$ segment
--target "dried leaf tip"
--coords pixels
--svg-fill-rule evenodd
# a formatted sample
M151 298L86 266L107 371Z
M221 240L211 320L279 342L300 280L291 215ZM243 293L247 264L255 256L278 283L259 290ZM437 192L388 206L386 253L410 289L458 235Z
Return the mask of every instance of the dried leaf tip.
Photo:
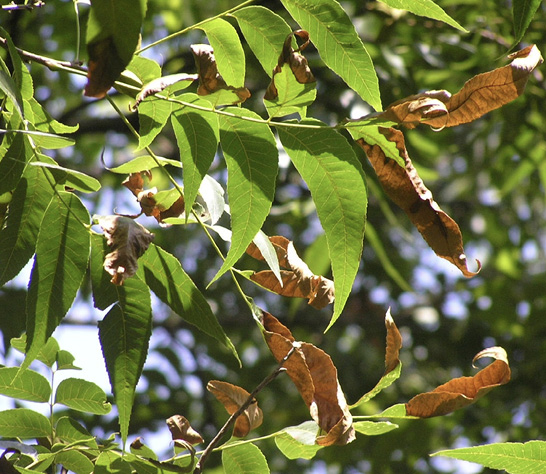
M508 358L505 349L499 346L495 346L493 347L487 348L481 351L473 357L472 364L475 369L476 367L475 362L480 359L488 357L503 361L508 365Z
M387 328L395 324L391 314L391 310L390 306L387 310L385 317L385 323Z

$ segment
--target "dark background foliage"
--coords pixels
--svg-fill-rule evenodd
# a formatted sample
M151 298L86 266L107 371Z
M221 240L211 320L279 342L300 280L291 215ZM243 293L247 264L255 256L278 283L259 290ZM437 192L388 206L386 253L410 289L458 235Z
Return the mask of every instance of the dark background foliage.
M244 285L248 294L291 328L297 338L314 343L332 355L349 403L374 386L383 371L385 312L389 306L404 338L402 378L363 409L370 415L459 375L472 375L471 357L486 346L501 345L507 350L513 371L512 381L470 407L446 417L400 423L400 429L378 437L360 437L349 446L321 450L313 461L287 461L269 440L260 444L274 472L382 473L427 472L457 472L456 465L429 459L429 454L440 449L493 442L543 439L546 426L546 353L544 349L546 299L545 164L546 141L544 68L537 68L521 98L475 122L438 133L423 127L406 132L409 154L440 205L460 224L469 260L480 259L484 267L478 276L468 281L433 254L402 213L388 201L369 172L369 228L392 265L390 273L369 239L365 240L364 256L354 289L340 320L324 335L331 309L318 311L304 304L269 294L252 285ZM391 9L380 2L355 0L343 2L372 56L379 75L383 105L429 88L456 92L471 76L503 65L514 40L510 2L493 0L440 1L440 5L470 32L464 34L444 24ZM183 414L209 440L226 418L224 411L204 389L209 379L222 379L251 390L275 365L242 299L235 293L230 279L224 276L205 292L219 319L242 356L243 368L211 339L195 330L157 303L152 351L154 364L146 366L131 423L131 433L153 440L152 431L165 431L164 419L176 413ZM135 142L120 119L104 103L82 97L83 80L30 63L37 98L57 120L70 124L80 123L76 146L60 151L55 159L100 179L104 192L84 197L91 214L116 211L133 214L139 211L132 194L120 185L122 178L107 171L99 155L109 167L130 160ZM19 48L64 60L77 60L76 17L72 1L55 1L33 11L1 12L0 21ZM274 207L263 230L269 235L281 234L293 240L301 255L317 247L308 264L322 271L321 232L308 190L291 165L281 170ZM150 218L140 218L156 235L155 243L177 255L199 288L204 289L222 263L197 228L158 228ZM143 45L236 5L235 1L150 0L142 38ZM308 114L332 124L370 111L320 60L312 45L305 52L318 83L318 98ZM257 432L263 435L308 419L308 412L288 378L281 376L258 397L266 419ZM204 41L202 32L196 30L145 53L162 64L164 73L195 72L189 44ZM5 322L4 343L23 330L22 319L12 315L24 314L24 289L13 283L0 291L0 318ZM247 48L247 86L253 94L245 106L260 112L268 78ZM544 53L546 42L546 19L544 4L524 37L524 46L535 42ZM159 156L178 158L173 132L168 129L151 145ZM71 312L64 323L95 327L100 314L89 310L84 318ZM85 421L99 433L117 431L116 420L96 417ZM224 164L219 158L213 165L213 176L225 180ZM280 1L257 2L285 16ZM246 256L238 268L254 268L256 263ZM80 3L81 24L84 29L88 8ZM91 306L89 291L81 293L78 301ZM359 148L366 172L372 171ZM396 271L404 287L391 277ZM137 116L129 114L130 120L137 126ZM87 60L82 46L79 59Z

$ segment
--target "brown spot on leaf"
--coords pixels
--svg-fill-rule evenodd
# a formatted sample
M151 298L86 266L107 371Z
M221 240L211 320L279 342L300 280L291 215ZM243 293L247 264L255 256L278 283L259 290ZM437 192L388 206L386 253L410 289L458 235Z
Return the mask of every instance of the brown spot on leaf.
M494 357L495 361L472 377L462 377L454 379L438 387L432 391L418 395L410 400L406 405L406 414L423 418L444 415L456 410L470 405L496 387L508 383L511 375L506 353L500 346L483 350L475 356L473 362L480 358L487 357Z
M381 133L390 141L394 143L405 164L403 169L398 163L387 157L380 146L367 144L362 138L356 142L364 149L374 169L383 188L392 201L405 211L412 222L428 244L438 256L447 260L460 269L464 276L469 277L474 276L478 273L468 270L466 257L464 251L461 230L455 221L441 209L433 199L432 193L426 187L415 169L407 152L403 133L393 128L380 128Z
M271 270L254 273L250 278L261 286L282 296L292 297L307 298L310 305L318 309L323 308L334 301L335 297L333 281L321 276L315 275L297 253L292 242L281 236L274 236L269 238L277 253L280 266L288 270L281 270L282 285ZM247 249L247 253L258 260L265 261L255 244L251 244Z
M278 92L275 83L275 75L281 72L284 64L289 64L290 68L296 79L300 84L308 84L316 81L314 76L309 68L307 60L301 53L309 44L309 33L304 30L297 30L287 36L283 45L282 51L279 57L278 62L273 71L272 78L263 99L271 101L277 98ZM303 44L298 49L294 50L292 46L292 36L297 36L303 40Z
M265 329L264 334L267 344L277 361L281 361L294 346L295 348L293 353L284 364L287 373L295 385L307 406L313 419L317 422L322 431L316 439L317 444L324 446L348 444L355 439L355 433L352 423L352 418L337 377L337 370L328 354L311 344L302 342L296 343L289 329L284 326L273 316L266 312L262 312L261 322Z
M182 440L192 445L203 443L204 441L201 435L196 431L192 428L189 422L184 416L178 415L174 415L169 418L166 421L168 428L171 433L173 440Z
M89 63L87 76L88 80L84 90L84 95L90 97L103 98L125 68L125 63L120 57L113 39L110 35L109 37L88 44Z
M207 390L211 392L223 405L229 414L231 415L241 408L243 404L247 401L250 395L247 391L240 387L223 381L212 380L207 385ZM263 415L262 410L258 407L257 400L253 401L236 420L234 427L233 436L238 437L245 437L251 430L260 426L263 421Z

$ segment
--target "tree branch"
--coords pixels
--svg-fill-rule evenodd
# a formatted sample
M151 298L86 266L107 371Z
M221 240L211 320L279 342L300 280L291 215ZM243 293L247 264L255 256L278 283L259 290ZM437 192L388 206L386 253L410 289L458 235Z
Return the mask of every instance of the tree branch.
M200 474L203 470L204 465L210 455L220 442L222 437L226 434L237 419L255 400L255 396L278 376L282 372L286 370L283 366L296 349L296 346L293 346L283 359L279 363L275 370L264 379L252 392L247 399L236 412L232 414L203 452L194 470L193 474Z
M31 3L27 4L16 4L13 2L10 4L6 5L2 5L0 8L5 11L26 10L33 10L34 8L38 8L44 6L45 4L46 3L40 0L35 0Z

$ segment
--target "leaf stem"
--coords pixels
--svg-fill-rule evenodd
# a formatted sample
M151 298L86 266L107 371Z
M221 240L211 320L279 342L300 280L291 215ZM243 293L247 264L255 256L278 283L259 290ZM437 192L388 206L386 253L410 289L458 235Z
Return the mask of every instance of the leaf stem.
M177 37L182 35L194 29L198 28L204 24L216 19L230 14L242 8L255 2L255 0L247 0L240 4L215 16L208 18L197 23L165 37L158 40L136 51L135 54L139 54L153 47Z
M286 370L283 366L296 349L294 345L286 355L279 363L273 372L266 377L262 381L252 392L244 403L240 407L237 411L232 414L203 452L196 466L193 474L200 474L203 470L204 465L210 455L217 446L222 438L235 422L238 417L255 401L255 396L278 376L282 372ZM228 447L227 445L224 449Z

